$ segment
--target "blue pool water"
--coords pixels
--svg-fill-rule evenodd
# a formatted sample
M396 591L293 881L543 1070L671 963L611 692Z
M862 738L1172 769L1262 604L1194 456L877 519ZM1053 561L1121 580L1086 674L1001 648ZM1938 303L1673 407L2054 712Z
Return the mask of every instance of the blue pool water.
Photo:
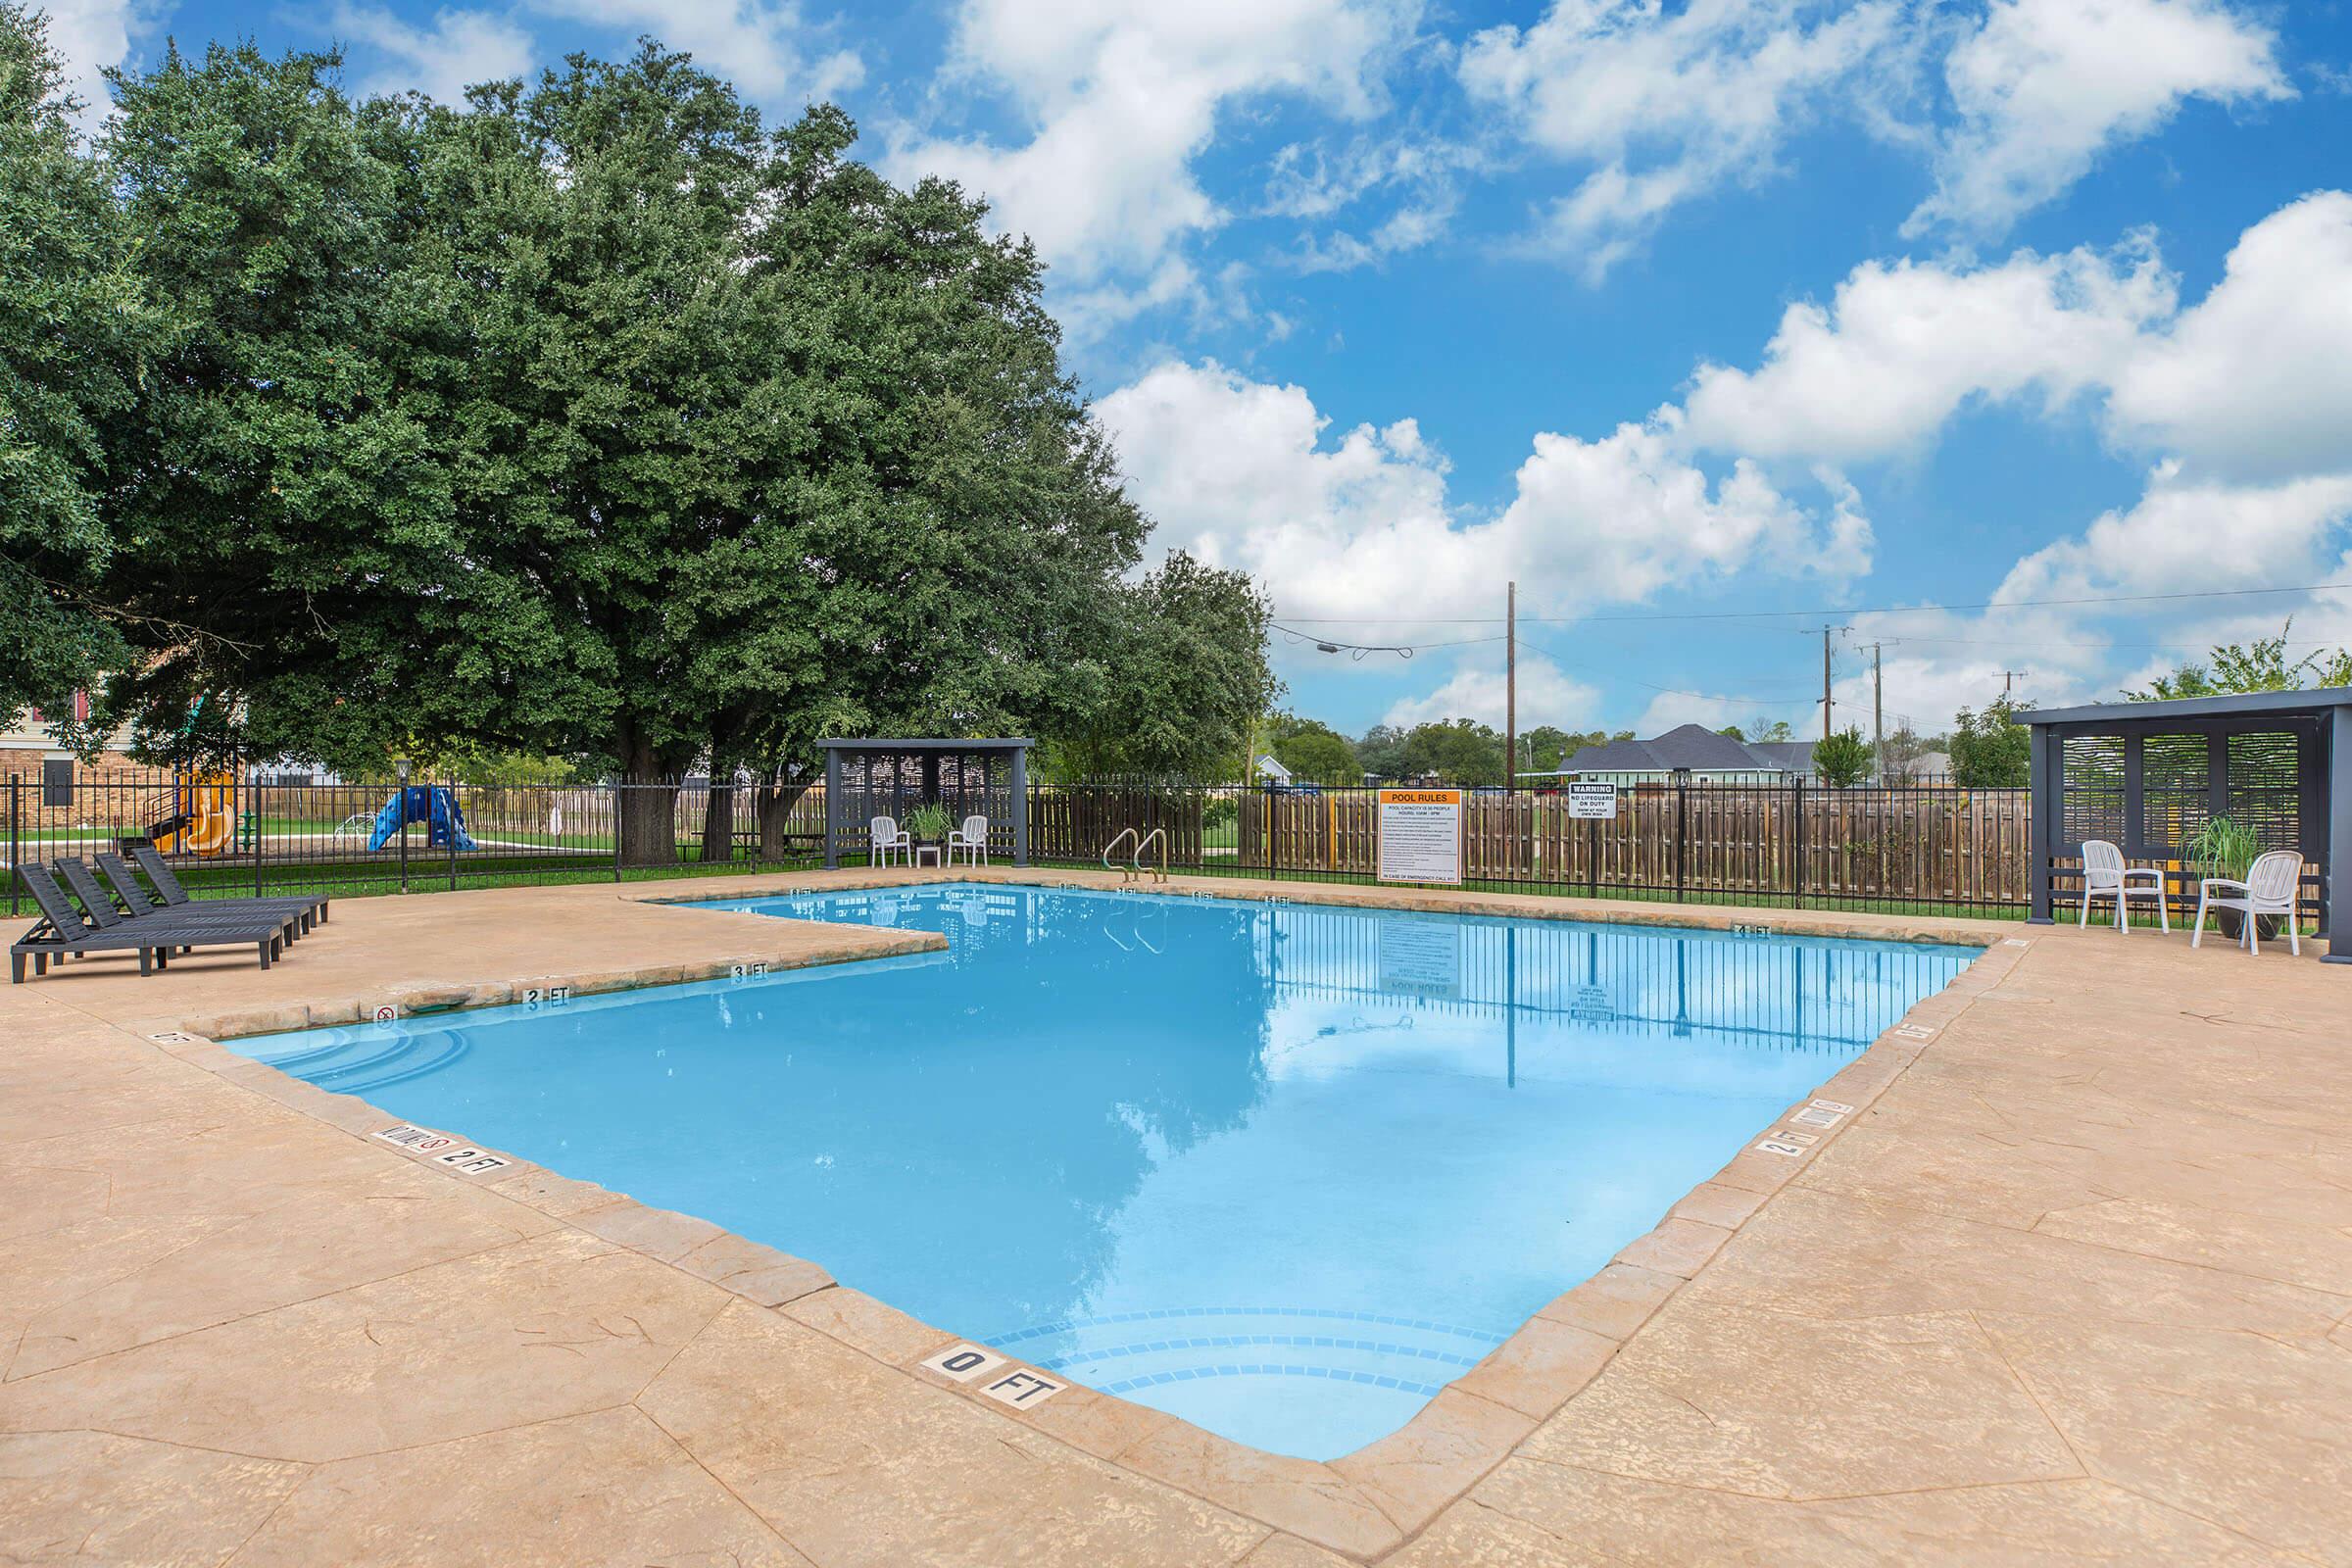
M945 931L949 953L596 997L538 1011L513 1007L239 1041L236 1049L316 1083L820 1261L838 1278L945 1329L1261 1447L1311 1457L1336 1457L1393 1430L1558 1293L1590 1275L1774 1118L1975 956L1975 950L982 885L723 902L764 915Z

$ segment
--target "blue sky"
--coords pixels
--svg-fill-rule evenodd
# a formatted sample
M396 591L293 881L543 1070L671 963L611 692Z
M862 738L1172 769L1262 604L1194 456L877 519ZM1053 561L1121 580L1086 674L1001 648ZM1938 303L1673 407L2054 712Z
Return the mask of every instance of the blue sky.
M344 44L354 86L451 93L464 81L530 73L574 49L617 54L641 31L691 51L775 116L829 96L859 119L865 156L898 176L958 176L1044 249L1070 350L1158 537L1260 576L1283 623L1332 641L1415 647L1357 659L1276 638L1291 707L1345 728L1464 714L1500 722L1502 584L1521 585L1520 723L1657 728L1776 718L1817 729L1822 610L1837 633L1838 721L1868 720L1869 644L1882 648L1887 710L1933 732L2004 682L2044 704L2110 694L2185 654L2294 622L2296 652L2351 633L2352 565L2352 10L2223 0L1688 0L1441 5L1387 0L948 0L906 7L561 0L491 4L64 0L54 34L77 73L242 35L272 49Z

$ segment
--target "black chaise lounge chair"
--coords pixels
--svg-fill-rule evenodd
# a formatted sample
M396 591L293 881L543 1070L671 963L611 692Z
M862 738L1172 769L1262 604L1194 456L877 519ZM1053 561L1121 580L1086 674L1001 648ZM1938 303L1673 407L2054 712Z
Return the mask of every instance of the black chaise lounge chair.
M242 897L236 899L192 901L168 863L152 844L133 843L127 849L153 886L164 907L241 907L249 909L271 907L294 910L300 914L303 931L328 918L329 899L321 896ZM121 861L118 856L102 854L95 858L126 900L140 896L136 880L124 866L121 875L116 873Z
M24 981L26 957L32 958L34 974L45 974L50 958L96 952L137 952L141 975L150 974L166 957L161 940L147 933L97 929L82 921L52 872L37 863L17 867L42 912L42 919L10 947L11 984Z
M73 894L79 900L86 919L100 930L134 924L161 937L227 929L242 937L273 920L277 924L280 952L296 940L301 926L297 911L290 909L258 909L248 905L201 903L166 907L134 900L120 907L90 868L77 858L60 858L52 863ZM188 942L175 942L174 951L188 952Z
M167 866L158 892L151 893L121 856L101 852L93 857L107 886L113 890L116 904L132 919L156 912L193 917L225 910L241 916L266 910L284 914L289 922L287 941L291 943L310 931L315 921L324 919L325 899L315 897L280 897L191 900ZM88 894L75 885L86 901Z
M265 969L280 955L285 921L270 914L259 914L246 926L172 921L156 924L127 920L113 914L114 924L84 920L51 870L35 863L17 868L41 907L43 918L10 949L12 984L24 981L26 957L32 958L34 974L44 974L50 958L103 952L136 952L142 976L168 965L170 953L207 947L254 945Z

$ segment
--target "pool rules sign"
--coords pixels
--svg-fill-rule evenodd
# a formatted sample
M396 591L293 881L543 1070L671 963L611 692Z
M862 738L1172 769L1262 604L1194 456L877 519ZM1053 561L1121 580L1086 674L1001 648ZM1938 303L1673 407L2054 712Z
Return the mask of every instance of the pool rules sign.
M1378 795L1378 870L1381 881L1456 884L1462 882L1463 796L1459 789L1383 788Z

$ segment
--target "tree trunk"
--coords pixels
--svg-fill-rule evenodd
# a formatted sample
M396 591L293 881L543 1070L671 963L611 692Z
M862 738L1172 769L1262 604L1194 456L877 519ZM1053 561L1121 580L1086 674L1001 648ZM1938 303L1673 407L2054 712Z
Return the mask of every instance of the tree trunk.
M731 770L728 779L719 779L715 765L708 792L700 857L704 862L724 861L732 858L734 792Z
M760 858L764 861L780 861L791 853L791 847L785 842L793 808L809 788L808 783L779 782L760 784L756 795Z
M676 784L666 776L657 750L630 724L622 732L623 776L616 812L618 834L617 862L622 867L675 867L677 860L675 814Z

